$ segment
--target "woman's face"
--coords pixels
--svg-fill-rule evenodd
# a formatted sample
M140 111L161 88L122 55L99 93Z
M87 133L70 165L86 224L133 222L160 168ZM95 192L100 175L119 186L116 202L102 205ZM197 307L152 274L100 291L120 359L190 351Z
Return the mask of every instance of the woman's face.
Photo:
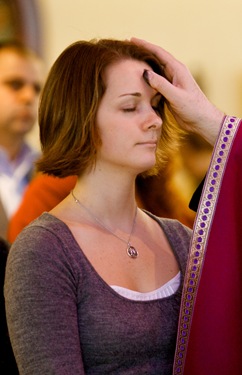
M101 138L102 144L97 154L97 166L103 168L111 168L117 171L126 170L135 175L143 172L153 167L156 161L156 150L161 130L162 120L157 111L158 104L161 99L161 95L147 84L143 78L144 69L151 69L149 65L140 61L129 59L118 62L107 67L104 75L104 79L106 86L106 90L102 99L97 114L96 122Z

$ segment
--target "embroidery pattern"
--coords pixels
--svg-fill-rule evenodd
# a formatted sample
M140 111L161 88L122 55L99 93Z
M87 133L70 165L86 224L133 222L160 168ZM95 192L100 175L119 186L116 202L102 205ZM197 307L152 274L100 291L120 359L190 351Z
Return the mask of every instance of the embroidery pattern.
M232 147L234 137L236 133L240 119L235 117L226 116L223 124L220 133L212 158L208 174L207 175L194 227L190 248L185 280L183 290L178 329L176 350L174 362L173 375L182 375L184 370L186 354L188 345L190 329L191 329L192 318L196 297L198 287L206 252L206 248L209 231L212 221L220 188L219 182L222 180L225 169L228 156Z

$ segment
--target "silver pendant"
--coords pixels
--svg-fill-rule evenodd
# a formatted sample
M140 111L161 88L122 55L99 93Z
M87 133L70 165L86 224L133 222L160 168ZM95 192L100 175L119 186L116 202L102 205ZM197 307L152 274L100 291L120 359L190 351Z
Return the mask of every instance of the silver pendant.
M128 256L134 259L138 257L139 253L138 255L138 252L132 245L128 244L127 248L127 252Z

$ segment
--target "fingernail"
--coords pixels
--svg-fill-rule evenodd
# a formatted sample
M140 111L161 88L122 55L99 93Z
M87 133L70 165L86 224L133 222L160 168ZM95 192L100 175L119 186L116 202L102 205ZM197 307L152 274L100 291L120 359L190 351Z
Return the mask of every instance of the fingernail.
M143 73L143 77L145 81L148 85L150 85L149 78L149 72L146 68Z

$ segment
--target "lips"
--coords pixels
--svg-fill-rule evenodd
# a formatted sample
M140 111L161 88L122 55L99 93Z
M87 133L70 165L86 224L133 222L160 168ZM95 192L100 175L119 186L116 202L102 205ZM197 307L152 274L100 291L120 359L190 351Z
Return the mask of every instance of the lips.
M157 141L153 140L149 141L141 142L137 143L137 145L147 145L150 146L148 145L153 146L157 146Z

